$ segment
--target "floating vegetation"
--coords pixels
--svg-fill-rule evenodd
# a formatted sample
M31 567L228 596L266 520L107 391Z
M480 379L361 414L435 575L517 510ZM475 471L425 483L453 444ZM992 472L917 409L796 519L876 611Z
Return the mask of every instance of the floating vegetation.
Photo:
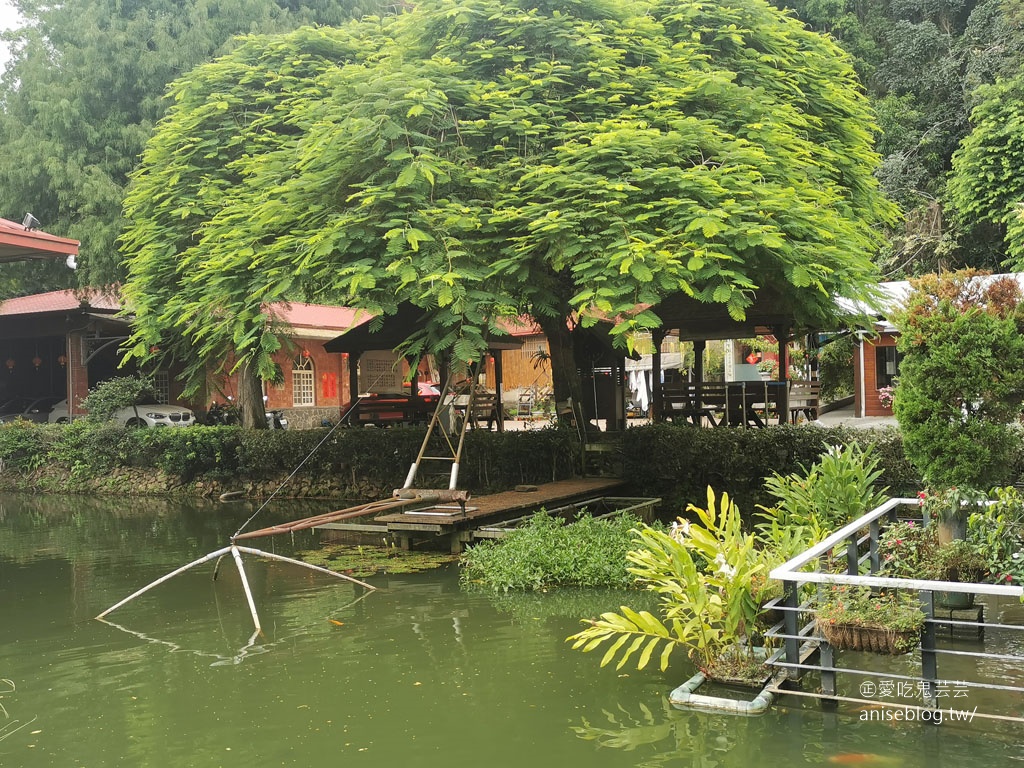
M359 546L342 544L323 544L319 548L307 550L296 553L295 557L307 563L327 568L357 577L368 577L379 573L398 574L415 573L438 568L458 560L458 555L440 552L420 551L407 551L392 547Z

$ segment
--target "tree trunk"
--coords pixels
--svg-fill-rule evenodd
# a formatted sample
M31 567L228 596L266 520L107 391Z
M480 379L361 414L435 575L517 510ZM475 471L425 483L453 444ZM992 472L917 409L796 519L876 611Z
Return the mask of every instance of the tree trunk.
M548 340L554 399L557 419L567 423L573 421L582 430L586 424L582 408L582 385L576 366L573 335L563 316L559 318L542 318L539 323Z
M256 372L256 367L248 363L244 363L240 369L238 388L239 400L238 405L242 426L251 429L266 429L267 425L262 388L262 382Z

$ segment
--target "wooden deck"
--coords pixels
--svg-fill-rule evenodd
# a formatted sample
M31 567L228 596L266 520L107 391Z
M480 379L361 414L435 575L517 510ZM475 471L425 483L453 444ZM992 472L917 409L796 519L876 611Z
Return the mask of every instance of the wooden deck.
M324 524L318 528L338 531L387 533L397 540L402 548L411 548L414 541L447 537L450 550L458 553L472 538L472 530L482 524L519 516L526 512L559 505L578 498L602 495L625 484L620 478L577 478L538 485L534 491L508 491L472 498L466 503L464 513L459 503L429 504L402 512L390 512L359 523L336 522Z

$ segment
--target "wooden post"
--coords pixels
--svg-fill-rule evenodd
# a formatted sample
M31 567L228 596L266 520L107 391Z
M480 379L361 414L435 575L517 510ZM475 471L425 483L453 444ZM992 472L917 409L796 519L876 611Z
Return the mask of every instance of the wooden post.
M349 409L349 416L351 421L351 412L356 406L360 394L359 381L359 360L361 352L354 352L350 354L348 362L349 370L349 388L350 392Z
M504 414L502 380L503 375L502 352L500 349L491 351L494 362L495 386L497 409L497 430L499 433L504 431Z
M659 422L663 420L664 410L663 402L662 369L662 359L661 346L667 333L662 329L656 329L651 332L654 346L652 353L651 387L650 415L653 422ZM640 374L645 373L641 369Z

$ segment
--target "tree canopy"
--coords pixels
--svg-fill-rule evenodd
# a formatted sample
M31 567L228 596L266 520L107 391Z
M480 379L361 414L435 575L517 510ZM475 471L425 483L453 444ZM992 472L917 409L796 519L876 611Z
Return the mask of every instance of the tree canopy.
M407 345L409 354L452 347L460 360L474 356L499 318L530 311L553 336L568 319L614 318L617 333L658 326L657 302L679 291L742 316L757 290L770 287L785 296L799 321L818 322L832 314L834 293L856 291L876 279L870 256L881 240L878 225L892 215L873 177L872 118L847 57L832 43L758 0L717 3L429 0L394 18L363 20L338 29L250 39L235 52L180 79L172 89L173 106L149 143L126 201L124 250L131 274L126 291L136 315L133 355L146 358L154 348L194 361L234 351L269 379L276 374L270 356L279 343L263 312L268 303L292 299L338 302L388 314L405 300L430 310L431 322ZM281 73L273 57L296 65Z
M351 0L315 0L300 3L284 0L72 0L44 5L33 0L14 0L26 26L4 34L15 50L0 86L0 215L20 221L25 211L32 211L48 231L81 240L78 282L100 285L123 277L116 244L123 223L120 214L128 176L166 106L163 96L169 82L228 49L233 35L256 32L283 32L308 23L336 24L377 6L377 0L364 0L362 10ZM2 271L16 273L16 283L1 287L10 295L40 287L66 287L76 279L62 264L48 267L16 265Z
M979 104L972 114L973 130L963 143L953 159L953 172L950 182L950 196L967 232L989 227L1005 234L1006 254L1020 269L1024 262L1024 222L1020 221L1024 204L1024 177L1020 174L1024 160L1024 70L1017 77L978 89Z

